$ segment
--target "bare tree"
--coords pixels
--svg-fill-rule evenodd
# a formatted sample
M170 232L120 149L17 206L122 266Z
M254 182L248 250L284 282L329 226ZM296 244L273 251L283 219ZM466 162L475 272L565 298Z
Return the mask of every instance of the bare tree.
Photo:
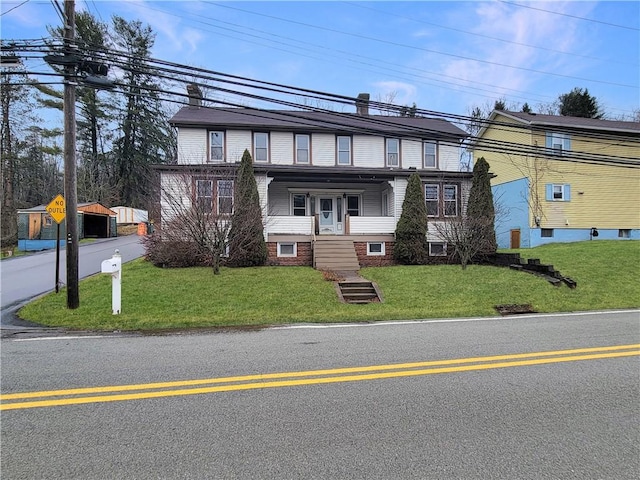
M158 231L152 235L147 243L147 254L154 264L173 266L183 266L204 265L212 267L214 274L219 274L222 257L227 253L227 239L231 226L230 217L233 210L235 165L206 172L194 169L184 170L174 173L163 173L161 183L161 201L163 217ZM180 258L185 255L190 258Z
M146 238L145 245L148 259L157 266L184 267L200 265L212 267L214 274L219 274L221 265L225 264L228 255L230 234L232 230L232 214L236 208L241 208L242 203L238 197L237 184L238 164L227 164L209 168L193 168L177 170L171 173L163 171L160 181L160 199L162 218L156 232ZM246 227L237 222L233 229L235 241L245 244L253 241L257 235L255 224L260 221L264 230L264 212L260 209L250 209L250 214L255 216L254 222L247 222Z

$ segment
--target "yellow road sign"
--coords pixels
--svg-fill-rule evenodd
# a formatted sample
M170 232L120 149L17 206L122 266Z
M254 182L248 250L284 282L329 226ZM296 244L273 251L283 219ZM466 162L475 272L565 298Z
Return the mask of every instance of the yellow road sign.
M65 218L66 214L66 209L65 200L62 195L58 195L47 205L46 210L56 223L60 224Z

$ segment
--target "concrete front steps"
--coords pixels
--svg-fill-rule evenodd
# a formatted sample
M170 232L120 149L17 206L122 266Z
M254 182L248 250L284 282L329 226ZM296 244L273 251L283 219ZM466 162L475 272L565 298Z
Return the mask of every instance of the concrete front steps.
M344 239L337 237L326 237L318 236L315 242L313 251L314 267L319 270L336 271L353 271L357 272L360 268L355 250L354 244L352 240Z
M381 298L374 283L362 279L361 281L355 280L349 280L338 282L338 292L340 299L344 302L354 304L364 304L374 302L380 302Z

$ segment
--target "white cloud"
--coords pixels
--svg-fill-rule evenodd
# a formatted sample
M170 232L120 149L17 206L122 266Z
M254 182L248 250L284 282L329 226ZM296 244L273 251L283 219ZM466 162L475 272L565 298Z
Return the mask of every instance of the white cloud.
M523 103L527 92L537 91L539 97L528 100L543 100L546 94L556 95L557 91L551 92L539 87L541 81L547 83L557 77L541 72L550 72L571 75L584 65L585 60L560 53L561 51L572 52L580 51L581 39L577 32L576 19L532 9L515 6L499 2L478 2L475 6L473 22L466 21L474 26L466 29L481 35L507 40L507 42L477 37L475 41L466 41L462 56L467 58L452 58L438 61L444 74L461 79L458 83L491 91L496 97L516 98ZM557 2L541 4L533 3L534 8L543 8L556 12L583 16L591 7L577 7L575 2ZM463 12L470 13L466 3ZM533 45L544 48L532 48L526 45ZM581 13L575 13L577 8L581 9Z
M394 96L392 103L399 105L411 105L416 101L417 93L417 89L414 85L397 81L380 81L373 84L377 91L372 94L372 100L389 101L391 96Z

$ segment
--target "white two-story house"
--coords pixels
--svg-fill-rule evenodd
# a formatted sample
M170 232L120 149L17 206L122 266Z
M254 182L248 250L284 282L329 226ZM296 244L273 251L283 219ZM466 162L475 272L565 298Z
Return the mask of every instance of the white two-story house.
M283 265L313 265L320 268L349 268L393 263L394 232L401 213L408 177L417 171L423 181L425 200L432 223L445 221L462 215L471 181L471 173L460 171L459 163L465 132L448 122L434 118L369 115L368 95L362 93L356 102L357 113L305 111L262 110L249 108L204 108L197 100L182 108L170 121L178 133L178 153L177 164L158 166L163 188L171 184L171 177L189 172L193 179L193 198L187 201L203 201L197 197L204 196L218 212L232 204L230 179L214 177L221 167L239 163L245 150L251 153L263 211L264 233L269 252L269 263ZM447 249L432 227L428 235L431 254L437 262ZM352 252L350 265L339 265L337 249L341 246ZM324 246L324 260L320 258L320 245Z

